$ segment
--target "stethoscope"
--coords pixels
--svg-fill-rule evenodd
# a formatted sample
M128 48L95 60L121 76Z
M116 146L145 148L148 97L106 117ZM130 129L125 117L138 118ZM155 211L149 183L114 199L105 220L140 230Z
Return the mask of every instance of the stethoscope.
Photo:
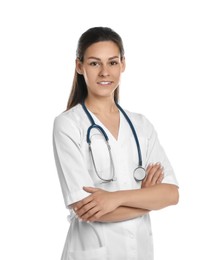
M83 101L82 103L82 107L87 116L91 123L91 125L88 129L87 131L86 140L89 146L89 149L93 164L96 174L100 180L101 179L104 182L110 182L116 180L115 171L115 169L112 156L111 149L109 142L109 139L106 133L102 127L95 123L94 119L92 117L86 107ZM111 163L111 171L110 178L105 178L100 175L97 169L92 150L90 134L92 129L97 129L103 136L106 142L108 150ZM143 168L142 163L142 156L139 141L134 127L131 121L128 116L125 112L120 106L120 105L116 103L116 104L118 108L124 116L128 123L132 131L136 144L138 155L138 165L133 172L134 179L137 181L142 181L146 176L146 170Z

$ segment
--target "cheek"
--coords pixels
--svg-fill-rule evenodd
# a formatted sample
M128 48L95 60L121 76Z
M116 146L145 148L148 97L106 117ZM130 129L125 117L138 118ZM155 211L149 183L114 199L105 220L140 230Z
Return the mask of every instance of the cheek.
M116 80L120 81L121 77L121 72L122 74L121 70L117 70L119 71L116 71L114 75L115 75Z
M88 72L84 71L83 75L86 83L88 86L90 83L91 80L92 82L92 75Z
M117 77L120 77L123 71L122 67L121 66L117 68L116 67L115 74L119 76Z
M89 82L95 80L97 73L96 75L96 71L85 70L83 74L84 77L86 82Z

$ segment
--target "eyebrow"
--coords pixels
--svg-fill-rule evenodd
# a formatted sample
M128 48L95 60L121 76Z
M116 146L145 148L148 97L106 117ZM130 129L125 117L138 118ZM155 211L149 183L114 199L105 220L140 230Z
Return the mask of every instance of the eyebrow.
M86 59L90 60L88 59L94 59L99 61L102 59L92 56L91 56ZM112 57L111 57L107 60L112 60L120 57L118 56L114 56Z

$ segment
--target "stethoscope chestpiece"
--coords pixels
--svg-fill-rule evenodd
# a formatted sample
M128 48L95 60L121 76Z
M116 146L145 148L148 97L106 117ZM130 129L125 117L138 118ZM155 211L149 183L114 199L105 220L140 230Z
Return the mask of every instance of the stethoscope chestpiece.
M109 139L106 133L102 127L96 124L86 107L84 103L85 102L82 102L82 106L87 116L91 123L91 125L88 129L87 132L87 137L86 137L92 159L96 174L104 183L114 181L116 180L114 163L113 160L111 152L111 148L109 144ZM102 134L106 141L110 157L112 167L111 172L112 170L111 178L102 178L99 174L96 167L91 146L90 133L93 128L96 128ZM146 171L142 166L142 156L139 141L134 127L130 119L126 113L120 106L120 105L116 103L116 104L119 109L123 114L127 121L132 131L135 140L138 153L138 167L134 170L133 174L136 181L143 181L146 176Z
M146 175L146 171L142 166L138 166L134 171L133 174L135 180L137 181L141 181L145 179Z

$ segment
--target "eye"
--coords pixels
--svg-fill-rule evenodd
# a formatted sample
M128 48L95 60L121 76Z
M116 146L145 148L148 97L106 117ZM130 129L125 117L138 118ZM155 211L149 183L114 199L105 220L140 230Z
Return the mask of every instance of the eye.
M111 66L116 65L119 63L116 61L111 61L110 64Z
M91 66L99 66L99 63L95 61L93 61L88 64Z

